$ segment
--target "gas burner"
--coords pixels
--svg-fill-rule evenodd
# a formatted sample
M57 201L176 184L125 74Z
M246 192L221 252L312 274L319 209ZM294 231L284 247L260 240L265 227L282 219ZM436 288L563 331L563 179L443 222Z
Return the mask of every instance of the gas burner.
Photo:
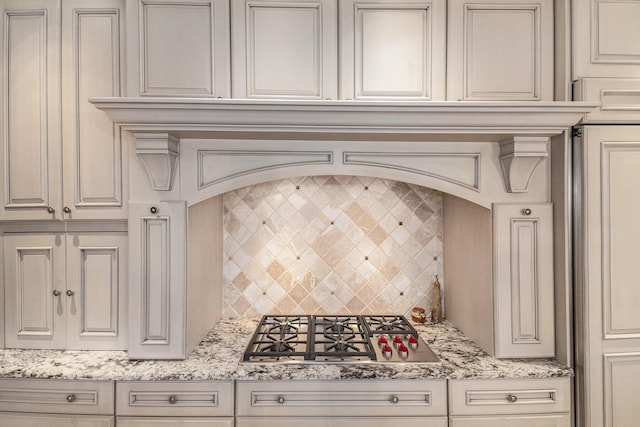
M379 316L363 316L364 323L370 336L377 334L386 334L390 335L405 334L409 334L417 338L418 335L414 327L410 324L404 316L396 315L383 315Z
M315 334L312 335L312 344L315 351L315 360L375 360L375 353L364 328L360 316L324 316L314 318L314 330Z
M271 352L280 353L295 352L295 349L290 341L295 341L296 337L297 336L293 336L288 338L275 340L272 344L267 344L259 349L260 352ZM270 337L266 337L269 339Z

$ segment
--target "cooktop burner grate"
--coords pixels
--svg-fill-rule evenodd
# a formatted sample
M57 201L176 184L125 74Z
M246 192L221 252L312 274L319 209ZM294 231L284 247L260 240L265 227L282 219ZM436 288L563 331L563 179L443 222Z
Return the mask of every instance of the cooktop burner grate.
M412 326L404 316L398 315L386 315L372 316L366 315L362 317L368 333L370 337L376 334L386 334L390 335L405 334L410 334L417 338L418 334L414 327Z
M365 360L375 360L375 352L368 338L360 316L323 316L314 318L314 334L311 335L313 353L312 360L342 360L346 358L350 360L360 359Z

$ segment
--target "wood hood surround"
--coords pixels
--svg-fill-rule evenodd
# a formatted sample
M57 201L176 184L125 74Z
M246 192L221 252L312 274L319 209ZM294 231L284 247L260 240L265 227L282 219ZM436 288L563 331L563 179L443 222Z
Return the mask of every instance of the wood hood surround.
M221 301L221 295L204 297L213 277L222 282L221 268L209 260L221 258L222 222L221 194L245 186L287 177L321 175L362 175L404 181L445 192L445 207L468 215L451 215L450 226L462 230L469 221L486 230L481 251L486 249L483 286L472 291L482 293L489 306L480 304L474 322L457 317L455 308L448 311L448 318L488 352L500 357L554 356L569 364L571 350L567 276L569 236L567 149L571 127L594 108L594 103L560 102L426 102L250 100L122 97L89 99L98 109L103 110L114 123L133 136L140 173L130 178L130 188L147 188L129 203L130 291L130 358L180 359L186 357L219 318L221 309L203 320L193 313L206 311L206 301ZM549 218L545 226L537 221L538 210L525 225L544 230L544 241L524 244L530 253L518 256L541 257L536 245L547 245L548 268L532 281L546 282L541 293L556 294L555 333L552 315L550 324L541 313L514 310L519 320L500 319L499 280L510 284L511 266L501 267L495 259L509 257L509 238L497 231L497 223L513 216L502 204L522 210L524 202L536 206ZM466 274L461 283L475 275L473 263L467 268L450 267ZM209 228L219 229L212 234L192 225L199 221L209 221ZM465 262L445 250L445 276L448 262ZM538 323L541 329L551 330L550 339L539 337ZM446 290L451 305L457 293L453 286ZM513 328L521 345L510 348ZM461 311L474 302L470 300L456 303ZM560 201L562 206L551 213L551 203ZM497 325L509 323L506 336ZM543 303L553 307L553 295ZM469 298L470 292L460 292L461 298ZM167 243L165 250L153 248ZM563 284L554 288L554 280ZM447 227L445 216L445 249Z

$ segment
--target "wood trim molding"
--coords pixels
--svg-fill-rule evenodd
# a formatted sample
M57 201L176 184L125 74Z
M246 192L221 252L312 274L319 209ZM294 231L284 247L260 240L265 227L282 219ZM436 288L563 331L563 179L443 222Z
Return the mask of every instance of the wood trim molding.
M537 167L549 154L548 149L549 137L520 137L516 136L500 141L500 161L506 188L509 193L522 193L527 192L529 184Z
M159 133L147 134L135 133L134 136L136 140L136 153L141 159L146 172L149 178L152 189L163 191L170 191L172 188L179 157L179 139L167 133Z

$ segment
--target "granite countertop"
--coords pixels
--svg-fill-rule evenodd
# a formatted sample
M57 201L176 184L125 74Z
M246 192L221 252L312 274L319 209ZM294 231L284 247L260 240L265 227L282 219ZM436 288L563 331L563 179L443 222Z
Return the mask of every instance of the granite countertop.
M187 359L174 361L129 361L125 351L0 350L0 377L11 378L42 378L102 380L297 380L402 379L455 379L542 378L574 376L571 369L551 359L498 359L491 357L449 323L416 325L417 330L442 362L434 364L382 364L374 363L352 364L272 364L240 363L247 343L258 323L258 319L225 318L218 323Z

